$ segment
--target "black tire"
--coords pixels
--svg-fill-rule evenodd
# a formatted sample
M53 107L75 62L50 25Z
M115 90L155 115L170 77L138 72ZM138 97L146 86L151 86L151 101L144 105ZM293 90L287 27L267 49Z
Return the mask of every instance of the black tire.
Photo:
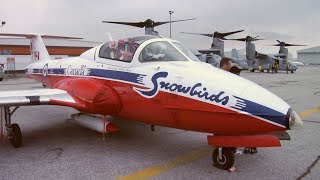
M4 80L2 79L4 78L0 78L0 81Z
M213 158L213 162L214 166L220 169L226 170L229 169L233 166L234 162L234 155L232 149L233 148L222 148L222 159L219 158L219 148L216 148L213 153L212 158Z
M9 135L9 140L12 145L16 148L20 147L22 144L22 134L20 128L18 124L15 123L11 125L12 130Z
M294 71L291 71L291 73L294 73Z

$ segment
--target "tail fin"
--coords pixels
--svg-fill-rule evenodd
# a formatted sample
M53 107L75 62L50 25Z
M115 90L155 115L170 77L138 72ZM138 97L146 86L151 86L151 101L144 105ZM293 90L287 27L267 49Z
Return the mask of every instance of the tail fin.
M20 34L4 33L0 33L0 36L20 37L24 37L30 39L30 48L31 58L31 62L35 62L40 61L50 60L50 57L48 52L42 39L42 38L59 39L83 39L81 38L72 37L54 36L46 35L28 34Z
M48 52L42 39L40 35L38 35L36 36L31 38L30 41L30 46L31 58L31 62L40 61L50 60L50 57Z

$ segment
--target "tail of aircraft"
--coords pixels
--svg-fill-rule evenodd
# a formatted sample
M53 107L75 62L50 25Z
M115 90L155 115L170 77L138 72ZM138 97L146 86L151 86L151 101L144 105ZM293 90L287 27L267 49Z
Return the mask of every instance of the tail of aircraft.
M40 35L36 35L30 39L30 48L31 58L31 62L41 61L50 60L50 57L46 47Z
M56 36L45 35L29 34L20 34L4 33L0 33L0 36L20 37L24 37L25 38L30 39L30 46L31 62L35 62L42 61L50 60L50 57L46 47L42 39L42 38L53 39L83 39L81 38L72 37Z
M234 47L231 52L231 57L236 59L240 59L239 56L238 52Z

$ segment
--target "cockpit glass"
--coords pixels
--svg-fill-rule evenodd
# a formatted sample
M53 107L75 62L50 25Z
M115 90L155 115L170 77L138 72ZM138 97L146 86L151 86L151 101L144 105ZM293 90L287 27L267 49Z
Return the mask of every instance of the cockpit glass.
M180 43L176 42L173 42L174 45L180 50L188 57L192 60L198 62L202 62L199 60L200 59L196 57L192 51L185 47Z
M145 46L141 53L139 57L139 60L142 62L161 61L187 61L188 59L181 53L171 44L169 42L163 41L156 41L158 42L153 42Z
M151 39L158 38L160 37L154 36L139 36L135 37L129 38L119 40L109 41L102 45L99 52L99 57L102 58L127 62L131 62L133 58L135 52L139 45L145 41Z

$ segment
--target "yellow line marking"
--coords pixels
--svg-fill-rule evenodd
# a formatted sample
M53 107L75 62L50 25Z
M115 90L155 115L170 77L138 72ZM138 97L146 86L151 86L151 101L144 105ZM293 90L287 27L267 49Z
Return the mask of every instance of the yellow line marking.
M310 109L303 112L299 113L299 115L301 119L304 118L305 118L311 115L312 114L317 112L320 111L320 107L315 107L317 108Z
M197 151L193 151L180 156L172 160L163 163L159 165L152 166L148 168L134 172L134 173L125 176L119 177L117 177L116 180L137 180L135 179L142 180L147 179L158 175L166 172L175 168L179 166L185 165L191 162L204 157L210 154L212 150L208 149L204 149L204 150ZM303 112L299 113L300 119L305 118L316 112L320 111L320 107L315 107L317 108L310 109Z
M199 151L193 151L180 156L172 160L166 162L159 165L153 166L133 173L126 176L118 177L117 176L116 180L133 180L138 179L140 180L147 179L166 172L179 166L185 165L191 162L204 157L210 154L211 151L209 147L208 149L204 149Z

